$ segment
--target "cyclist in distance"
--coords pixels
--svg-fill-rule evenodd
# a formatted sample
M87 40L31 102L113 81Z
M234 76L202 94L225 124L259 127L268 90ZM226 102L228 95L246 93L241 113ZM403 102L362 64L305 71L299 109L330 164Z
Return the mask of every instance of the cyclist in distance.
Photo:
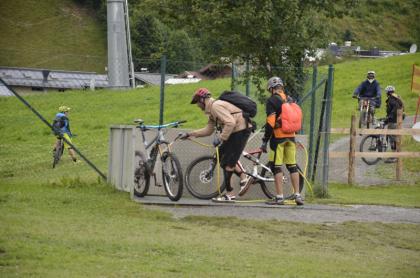
M367 75L367 79L360 84L355 90L353 94L353 98L367 98L374 102L374 107L376 108L380 108L381 104L381 91L379 82L375 79L376 75L374 71L368 71Z
M69 143L72 143L71 139L73 136L70 129L70 121L68 116L71 109L70 107L64 106L60 106L58 109L59 112L56 115L53 124L53 129L55 134L57 138L53 151L55 152L60 143L60 137L62 137L66 139ZM72 158L73 162L77 163L78 161L75 152L72 147L70 147L63 139L64 147L65 148L67 148L70 156Z
M397 127L397 111L400 109L404 109L404 105L400 97L395 92L395 87L391 85L390 85L385 88L386 94L387 92L386 109L386 119L385 123L387 124L388 129L396 129ZM396 151L396 136L394 135L389 135L389 139L392 151ZM396 162L398 160L395 158L390 158L386 160L385 161L385 162L390 163ZM404 119L404 115L403 113L403 117Z
M215 138L213 142L213 146L219 146L220 164L224 172L224 180L226 187L226 194L214 199L214 201L232 201L236 199L231 182L231 178L234 173L240 177L242 182L246 178L245 174L240 171L236 164L240 157L250 135L252 126L248 122L243 116L242 110L227 101L213 99L209 90L205 88L198 88L195 92L192 98L191 104L196 104L208 117L208 123L204 128L183 134L181 139L185 139L189 137L201 137L210 136L217 129L221 130L220 136Z

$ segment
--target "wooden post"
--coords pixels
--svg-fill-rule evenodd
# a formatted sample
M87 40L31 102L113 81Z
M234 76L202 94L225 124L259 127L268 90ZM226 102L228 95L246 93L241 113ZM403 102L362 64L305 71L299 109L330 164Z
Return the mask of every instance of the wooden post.
M396 169L396 180L401 180L402 172L402 158L397 158ZM402 127L402 117L403 113L402 109L398 109L400 110L397 110L397 128L399 131ZM401 135L397 135L396 138L396 152L401 152L401 145L402 137Z
M355 172L355 161L356 141L356 117L354 112L351 117L350 139L350 141L349 160L348 177L348 184L352 185L354 184Z

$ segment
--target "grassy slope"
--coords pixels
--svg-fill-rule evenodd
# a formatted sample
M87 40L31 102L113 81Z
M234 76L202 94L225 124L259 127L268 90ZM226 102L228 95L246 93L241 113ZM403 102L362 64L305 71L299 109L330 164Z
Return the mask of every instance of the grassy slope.
M77 5L72 0L44 0L40 1L14 0L0 1L0 31L2 39L0 41L0 66L29 67L103 72L106 65L106 30L98 22L91 11Z
M140 117L151 123L157 123L159 115L159 87L152 87L125 92L115 91L78 91L62 93L50 93L27 96L27 100L43 115L50 120L54 117L57 107L63 104L73 107L71 116L73 132L79 136L75 138L75 144L104 171L107 167L108 147L108 129L111 124L131 124L133 119ZM47 179L56 180L62 178L63 172L50 170L50 149L54 139L47 128L27 109L15 98L0 98L0 171L0 178L11 182L23 180L43 181ZM336 65L333 110L333 127L347 127L351 113L355 107L355 101L350 97L352 91L364 77L367 70L371 68L377 70L379 79L382 84L394 83L406 102L408 115L414 113L417 96L409 92L410 72L410 65L414 62L420 63L420 54L376 60L361 60ZM203 82L199 84L167 86L165 101L165 121L184 119L188 120L185 128L196 128L205 124L205 119L196 107L188 104L193 90L199 86L208 86L212 92L220 92L224 89L229 87L229 79L224 80ZM93 172L85 166L72 166L69 161L65 160L65 165L71 169L73 177L78 175L95 179ZM416 143L410 142L412 148L418 150ZM415 172L417 160L410 167ZM261 111L258 117L263 118ZM383 107L380 113L384 114Z
M0 224L0 277L200 277L419 277L420 242L418 235L418 225L406 224L363 223L349 222L335 225L294 223L274 221L254 221L212 217L188 217L181 219L173 219L167 214L142 207L128 199L127 194L116 192L104 185L67 185L50 183L42 185L1 186L0 195Z
M374 0L361 0L354 10L348 15L341 18L332 19L330 26L331 30L330 34L332 41L343 43L343 37L346 30L350 30L353 37L352 46L361 46L362 49L369 49L376 47L382 50L397 50L408 51L410 44L415 43L419 44L420 42L414 38L413 29L419 16L418 11L418 2L414 1Z

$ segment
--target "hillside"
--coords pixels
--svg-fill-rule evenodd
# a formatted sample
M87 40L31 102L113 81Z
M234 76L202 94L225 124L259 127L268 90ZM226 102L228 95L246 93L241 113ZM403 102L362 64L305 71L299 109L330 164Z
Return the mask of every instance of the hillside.
M369 49L376 47L382 50L395 50L408 51L410 45L414 43L420 45L420 8L418 0L404 0L400 1L388 0L357 0L353 10L347 15L341 18L337 18L330 20L330 25L329 36L331 40L339 43L343 43L346 32L351 39L353 45L359 46L363 49Z
M105 1L100 4L102 8L94 10L87 4L79 4L90 2L79 0L48 0L38 1L16 0L0 1L0 66L29 67L103 72L107 62L106 23L97 19L106 15ZM398 50L407 51L411 43L417 43L420 47L420 27L418 1L414 0L397 1L389 0L357 0L353 10L347 15L341 18L329 19L328 30L324 30L328 35L328 41L334 41L340 44L344 41L345 32L351 37L353 45L360 45L364 50L375 46L385 50ZM140 1L130 1L132 11Z
M70 70L105 72L107 51L106 30L98 21L93 11L78 5L73 0L46 0L38 1L16 0L0 1L0 66L44 68Z

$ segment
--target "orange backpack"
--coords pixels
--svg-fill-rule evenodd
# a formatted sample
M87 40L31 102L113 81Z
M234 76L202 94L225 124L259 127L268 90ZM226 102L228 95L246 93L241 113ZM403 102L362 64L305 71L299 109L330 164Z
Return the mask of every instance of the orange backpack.
M283 102L281 108L282 108L282 112L277 119L277 121L280 127L283 132L289 134L297 132L301 130L302 126L302 118L303 116L302 111L299 105L294 102L290 100L284 99L280 96Z

